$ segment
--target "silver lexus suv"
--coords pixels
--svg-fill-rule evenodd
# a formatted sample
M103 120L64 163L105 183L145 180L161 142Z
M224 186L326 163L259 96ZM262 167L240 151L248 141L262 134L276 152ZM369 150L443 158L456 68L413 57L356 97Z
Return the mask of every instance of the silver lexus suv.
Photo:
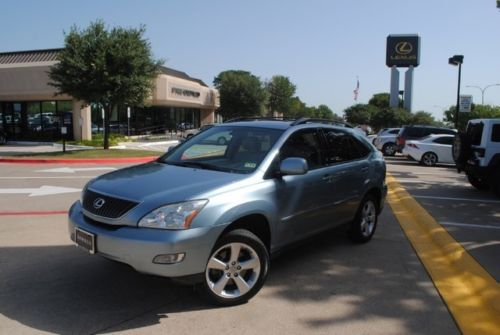
M300 119L292 122L263 119L218 124L184 142L153 162L126 168L106 174L88 182L83 191L81 200L74 203L69 212L69 234L76 244L91 253L128 264L140 272L173 278L178 281L196 284L199 292L218 305L235 305L246 301L255 295L263 285L269 270L270 256L286 246L339 225L346 225L349 237L356 242L366 242L371 239L377 226L377 217L382 209L387 190L385 182L386 167L382 155L359 133L341 125L332 125L309 119Z

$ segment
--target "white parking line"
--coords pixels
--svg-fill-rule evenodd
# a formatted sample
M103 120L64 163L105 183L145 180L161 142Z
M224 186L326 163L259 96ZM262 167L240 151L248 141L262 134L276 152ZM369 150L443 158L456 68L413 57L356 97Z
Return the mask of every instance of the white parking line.
M465 182L455 181L457 182L449 182L447 181L445 182L442 180L431 181L419 179L414 179L400 178L396 177L399 182L403 184L419 184L436 185L445 183L447 187L448 186L468 186L469 184Z
M440 224L447 226L454 226L468 228L474 228L489 229L500 230L500 226L489 225L485 225L467 224L463 223L447 222L440 222Z
M465 198L447 197L429 196L417 195L413 195L414 198L432 199L441 200L463 201L477 202L486 203L499 203L500 205L500 201L496 200L484 199L477 199Z

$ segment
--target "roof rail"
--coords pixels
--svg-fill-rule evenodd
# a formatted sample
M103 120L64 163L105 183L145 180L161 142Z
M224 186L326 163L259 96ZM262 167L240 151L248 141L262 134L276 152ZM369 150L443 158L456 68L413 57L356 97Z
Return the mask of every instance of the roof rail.
M347 128L353 128L353 126L346 122L331 120L330 119L312 118L303 117L294 121L291 125L292 126L310 123L317 123L328 124L346 127Z
M254 121L293 121L297 120L295 118L277 117L269 117L257 116L255 117L238 117L224 121L224 123L235 122Z

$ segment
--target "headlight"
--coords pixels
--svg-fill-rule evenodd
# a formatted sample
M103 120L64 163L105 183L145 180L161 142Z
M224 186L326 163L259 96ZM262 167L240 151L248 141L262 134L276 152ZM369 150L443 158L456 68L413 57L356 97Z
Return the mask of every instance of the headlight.
M162 229L180 230L189 228L193 220L208 202L208 200L193 200L195 201L190 201L164 206L154 210L142 218L139 222L138 227L144 227Z

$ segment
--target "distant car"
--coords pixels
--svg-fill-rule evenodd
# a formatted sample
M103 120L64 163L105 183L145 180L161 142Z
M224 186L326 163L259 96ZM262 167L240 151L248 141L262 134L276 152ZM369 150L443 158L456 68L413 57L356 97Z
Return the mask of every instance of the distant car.
M452 154L452 147L454 135L448 135L444 134L436 135L433 134L419 140L408 140L403 150L403 155L408 156L426 166L434 166L438 163L455 164Z
M397 146L397 151L401 153L403 149L407 140L411 140L420 139L432 134L445 134L454 135L458 132L456 130L448 128L431 126L419 125L412 125L410 126L403 126L397 136L396 142Z
M401 128L385 128L380 130L373 144L386 156L394 156L397 150L396 138Z
M214 126L214 124L206 124L197 129L190 129L185 131L183 135L184 139L188 139L202 131L203 131L210 128Z
M0 131L0 145L5 144L7 141L7 137L6 133L1 130Z

